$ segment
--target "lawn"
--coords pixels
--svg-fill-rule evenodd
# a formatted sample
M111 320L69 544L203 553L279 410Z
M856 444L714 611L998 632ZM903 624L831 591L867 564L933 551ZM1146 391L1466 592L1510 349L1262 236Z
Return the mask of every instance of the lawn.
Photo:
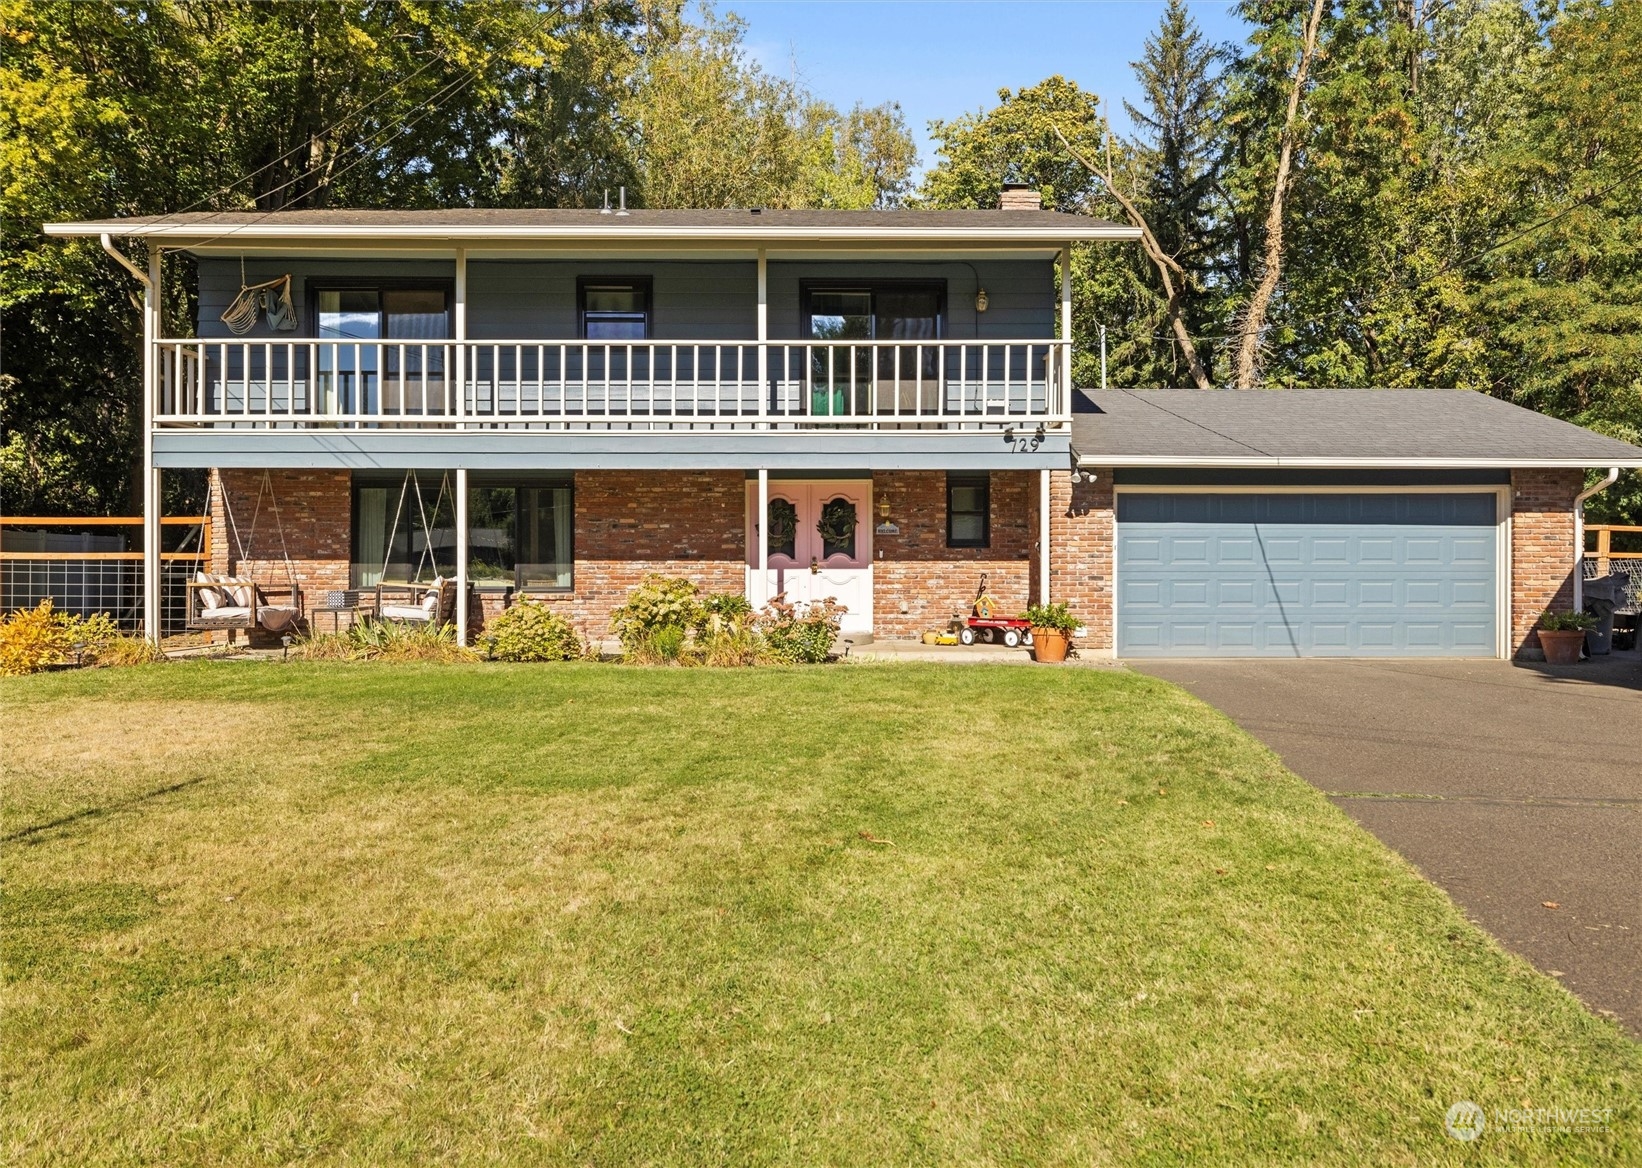
M40 676L4 682L4 1009L0 1153L8 1164L1123 1164L1635 1162L1642 1158L1642 1048L1469 925L1449 901L1223 718L1171 686L1116 670L872 665L721 671L583 665L407 667L214 662ZM1458 1099L1496 1107L1613 1108L1606 1130L1580 1134L1491 1130L1469 1146L1443 1134L1443 1113Z

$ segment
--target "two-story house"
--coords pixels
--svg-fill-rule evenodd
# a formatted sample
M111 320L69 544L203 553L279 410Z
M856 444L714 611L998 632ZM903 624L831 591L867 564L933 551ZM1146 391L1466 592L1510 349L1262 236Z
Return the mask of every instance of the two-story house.
M846 634L910 638L967 610L982 580L1006 606L1065 599L1085 622L1084 652L1127 655L1505 655L1535 648L1530 627L1547 606L1573 604L1584 468L1642 465L1640 450L1477 394L1454 391L1122 391L1073 385L1069 251L1080 241L1119 246L1137 234L1126 226L1038 209L1036 195L1012 189L993 211L564 210L320 211L172 216L48 225L51 235L97 235L146 287L148 553L157 557L159 476L175 467L211 469L215 569L251 574L288 558L306 595L440 576L456 580L455 622L464 641L521 592L545 599L594 636L646 572L677 574L754 601L834 597L847 607ZM199 270L194 337L161 335L160 249L191 254ZM158 628L158 572L148 572L148 628ZM119 250L134 239L147 247L146 271Z

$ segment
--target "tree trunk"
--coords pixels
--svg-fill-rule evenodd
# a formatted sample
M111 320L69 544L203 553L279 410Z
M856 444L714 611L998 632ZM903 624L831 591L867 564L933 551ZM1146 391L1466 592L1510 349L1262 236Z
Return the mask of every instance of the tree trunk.
M1235 363L1234 385L1241 389L1254 388L1259 376L1258 355L1261 334L1265 328L1266 314L1282 275L1284 204L1290 183L1295 141L1295 126L1309 68L1315 53L1325 0L1314 0L1312 11L1305 27L1300 56L1289 94L1272 197L1266 220L1262 274L1244 314Z
M1178 347L1198 388L1212 388L1212 382L1184 323L1181 308L1186 278L1184 270L1161 246L1146 220L1133 202L1117 188L1110 167L1104 171L1093 165L1075 149L1057 125L1054 131L1070 155L1099 178L1120 205L1133 226L1141 230L1143 247L1157 272L1164 289L1168 319ZM1176 284L1174 276L1179 276L1180 284Z

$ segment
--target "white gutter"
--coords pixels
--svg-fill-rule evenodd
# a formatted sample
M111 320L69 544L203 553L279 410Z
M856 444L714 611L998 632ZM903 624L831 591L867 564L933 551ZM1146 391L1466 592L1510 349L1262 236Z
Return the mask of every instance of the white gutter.
M111 234L104 232L100 234L102 249L120 264L148 290L152 287L148 275L140 269L114 245Z
M1585 530L1583 506L1587 500L1610 487L1616 482L1621 468L1613 465L1601 480L1578 494L1574 500L1575 522L1575 546L1573 608L1575 612L1583 612L1583 569L1585 556L1584 541Z
M1309 456L1233 456L1229 457L1078 454L1076 458L1078 467L1101 468L1293 469L1401 469L1424 470L1447 469L1586 469L1594 462L1590 457L1553 459L1516 457L1502 458L1349 457ZM1642 464L1640 460L1620 461L1615 468L1640 469Z

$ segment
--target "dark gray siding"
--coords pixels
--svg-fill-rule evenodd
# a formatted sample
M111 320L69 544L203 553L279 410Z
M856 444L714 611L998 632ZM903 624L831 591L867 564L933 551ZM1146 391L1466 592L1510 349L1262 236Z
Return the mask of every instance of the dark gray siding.
M655 338L685 340L749 339L756 335L756 264L751 261L529 261L471 260L468 269L468 333L479 340L573 338L576 334L576 284L578 276L647 275L653 279ZM879 263L773 262L769 265L770 335L776 339L797 339L801 331L799 287L802 280L855 281L886 278L946 281L949 338L1024 339L1052 337L1055 331L1056 289L1053 266L1046 261L980 260L973 262ZM453 261L326 260L253 258L245 260L244 280L255 284L290 272L301 326L295 336L309 335L308 282L327 277L454 278ZM239 261L204 257L199 260L199 336L230 336L219 317L242 286ZM973 307L978 280L988 291L989 310L978 315ZM271 336L265 322L260 320L249 336Z
M246 258L244 265L244 282L254 285L286 274L292 274L292 296L298 312L299 326L295 333L276 334L261 317L246 337L311 336L305 284L314 277L407 279L454 278L454 264L449 261L325 260L261 258ZM233 336L219 318L241 289L241 270L239 260L202 258L198 262L199 306L198 336L216 338Z

